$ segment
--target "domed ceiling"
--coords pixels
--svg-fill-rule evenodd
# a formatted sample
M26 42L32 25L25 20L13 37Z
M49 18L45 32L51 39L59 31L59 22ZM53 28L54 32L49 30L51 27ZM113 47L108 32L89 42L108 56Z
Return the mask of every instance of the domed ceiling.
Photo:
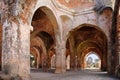
M60 7L63 7L65 9L77 11L80 11L86 9L93 8L94 6L94 0L51 0Z

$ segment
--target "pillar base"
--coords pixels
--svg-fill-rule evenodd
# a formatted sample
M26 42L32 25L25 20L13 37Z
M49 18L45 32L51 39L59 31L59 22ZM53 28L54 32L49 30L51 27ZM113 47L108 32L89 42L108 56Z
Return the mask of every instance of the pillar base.
M0 76L0 80L10 80L12 78L8 75L1 74Z
M2 74L0 76L0 80L32 80L30 76L25 79L21 79L23 78L19 76L13 76Z
M119 64L116 68L115 72L115 76L119 77L120 79L120 66Z
M66 71L66 69L64 69L58 68L60 69L56 69L55 72L56 73L65 73Z
M102 72L103 71L107 71L107 67L101 67Z
M19 76L15 76L13 77L9 75L1 74L0 76L0 80L22 80Z

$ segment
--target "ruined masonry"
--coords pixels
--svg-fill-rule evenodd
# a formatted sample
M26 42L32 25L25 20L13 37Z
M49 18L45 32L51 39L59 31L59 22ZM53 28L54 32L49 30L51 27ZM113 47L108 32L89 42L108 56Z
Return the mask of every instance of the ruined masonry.
M119 0L116 0L117 4L116 5L114 0L0 0L0 65L2 73L2 76L0 76L4 80L31 80L30 70L32 66L37 69L41 68L45 71L51 69L55 69L55 73L65 73L67 69L73 70L77 70L82 69L83 71L86 67L85 58L88 53L93 52L100 58L101 62L100 69L103 71L107 71L110 75L120 76L120 49L119 51L120 45L120 28L119 30L120 22L120 17L118 12L116 12L117 20L117 24L113 21L115 17L113 18L114 12L120 10L117 6L119 4ZM110 33L113 31L113 26L114 22L116 25L115 32L116 35ZM117 8L114 9L114 4Z

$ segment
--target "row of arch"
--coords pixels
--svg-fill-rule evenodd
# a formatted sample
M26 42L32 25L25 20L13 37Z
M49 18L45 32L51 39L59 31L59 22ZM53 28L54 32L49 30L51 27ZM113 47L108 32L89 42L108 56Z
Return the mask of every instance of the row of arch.
M65 47L65 51L64 55L66 56L66 62L69 62L67 63L66 64L68 69L71 68L75 68L76 63L77 65L77 68L85 68L85 63L84 59L87 54L92 51L96 53L99 57L101 60L101 69L103 70L107 70L107 54L108 56L107 47L107 41L108 41L105 33L97 26L90 24L85 23L78 26L73 29L69 28L66 28L69 30L63 31L64 28L62 26L61 20L59 20L55 13L47 7L45 6L43 6L39 8L35 8L34 13L30 20L29 20L31 24L33 27L33 31L31 31L30 40L30 55L31 53L34 57L36 64L36 68L40 68L43 67L48 68L54 65L55 67L56 65L56 64L51 65L53 61L55 63L57 62L54 60L53 60L56 54L56 45L59 45L64 43ZM69 20L68 16L67 18L63 16L61 18L66 21L66 18L69 22L68 18ZM77 57L77 63L76 62L76 55ZM61 25L59 28L58 25ZM63 42L63 43L60 42L64 41ZM62 38L60 37L63 36ZM63 35L62 33L63 32Z
M66 58L69 56L70 56L70 68L75 68L75 66L73 65L77 64L77 67L80 68L84 68L85 66L84 59L87 54L92 51L93 51L100 57L101 61L101 69L103 70L107 70L107 38L103 31L98 27L94 25L90 24L83 24L79 26L72 30L70 30L68 37L66 36L67 37L66 46L66 54L65 52ZM58 31L58 28L56 22L52 14L48 16L48 12L52 13L51 12L48 8L45 7L39 8L35 13L32 20L32 25L35 31L31 32L31 54L34 56L37 63L36 66L37 68L41 67L45 67L49 68L51 64L51 61L52 57L56 55L56 49L55 51L56 42L56 37L58 37L57 39L59 39L58 35L59 35L61 34L55 31ZM77 63L75 62L76 60L76 55L77 57ZM45 12L48 11L47 13Z

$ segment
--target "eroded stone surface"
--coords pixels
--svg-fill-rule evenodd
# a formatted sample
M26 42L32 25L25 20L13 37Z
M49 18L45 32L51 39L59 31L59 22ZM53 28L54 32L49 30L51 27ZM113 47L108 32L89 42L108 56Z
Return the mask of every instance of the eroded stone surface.
M10 75L10 76L14 76L18 75L24 80L30 80L30 59L29 61L30 56L30 52L32 52L37 62L36 68L37 67L42 66L43 62L45 62L46 66L43 66L49 68L51 63L51 59L52 55L56 54L56 73L61 73L66 72L66 56L70 54L71 60L70 58L71 65L70 63L71 68L75 69L76 68L82 68L83 62L81 62L84 58L88 51L96 51L101 56L103 68L107 68L111 65L107 65L107 59L110 63L109 59L108 46L110 41L109 36L110 38L111 20L112 11L111 6L111 1L105 0L94 0L97 2L93 2L93 0L56 0L57 2L57 6L53 1L55 0L46 0L42 1L36 0L1 0L0 3L0 36L3 31L2 37L1 35L2 39L0 39L0 44L2 44L2 66L3 72ZM110 8L105 8L101 10L100 8L104 6L105 7L107 6L110 5ZM75 62L76 58L75 58L77 55L81 57L78 58L78 62ZM33 31L30 33L31 24L33 27ZM63 5L59 7L58 6L59 4ZM92 8L96 7L97 7L96 10ZM101 13L98 13L100 9ZM67 7L68 9L65 8ZM67 49L68 51L65 50Z

